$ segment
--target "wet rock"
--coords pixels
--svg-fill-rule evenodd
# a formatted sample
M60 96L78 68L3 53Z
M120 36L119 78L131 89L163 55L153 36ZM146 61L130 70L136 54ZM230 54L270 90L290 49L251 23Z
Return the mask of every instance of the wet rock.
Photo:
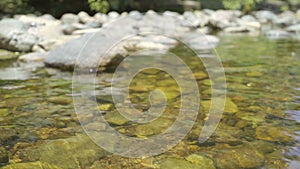
M102 157L106 155L107 153L91 141L90 138L85 135L79 135L65 139L52 140L33 147L28 148L21 150L16 154L16 158L20 158L23 162L30 161L39 161L42 163L47 163L51 165L57 166L64 169L76 169L87 168Z
M0 164L3 163L1 164L6 163L10 160L9 159L8 154L6 150L4 150L6 149L0 146Z
M45 163L39 162L30 162L28 163L21 163L11 164L4 167L1 169L63 169L56 166Z
M5 60L9 60L18 58L18 54L17 56L14 52L7 51L5 50L1 50L0 48L0 61Z
M65 14L60 18L62 19L60 19L63 24L68 24L79 23L79 17L76 15L71 13L67 13Z
M299 33L300 31L300 24L295 24L297 25L293 25L286 28L287 31L292 32Z
M194 164L195 164L199 165L201 169L203 168L204 169L215 169L214 163L213 160L202 155L192 154L193 155L188 155L190 156L186 157L186 160Z
M257 168L261 167L264 163L264 157L259 153L251 148L250 148L246 146L236 146L234 147L230 147L226 149L218 150L218 152L214 157L215 162L216 160L217 166L218 168L223 169L227 169L246 168Z
M269 126L260 126L256 128L256 138L262 140L274 142L279 142L286 143L293 142L294 140L291 136L289 132L277 127Z
M169 158L167 159L166 159L160 164L160 168L165 169L192 169L201 168L201 166L197 164L190 163L190 162L183 159Z
M271 30L264 33L264 35L269 39L281 39L290 38L291 36L292 35L288 32L283 30Z

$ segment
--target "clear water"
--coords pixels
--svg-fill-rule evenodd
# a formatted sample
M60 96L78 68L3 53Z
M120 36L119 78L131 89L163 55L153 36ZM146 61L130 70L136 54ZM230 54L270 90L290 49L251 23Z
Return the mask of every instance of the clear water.
M190 168L199 165L188 157L195 154L208 159L212 164L201 162L206 166L221 168L300 168L300 52L300 41L288 40L271 41L261 37L246 35L220 35L221 43L217 50L222 60L226 73L228 98L236 105L238 110L233 113L224 113L216 131L204 144L198 144L197 139L206 116L205 107L203 102L195 126L185 139L169 151L154 157L142 159L132 159L110 154L101 149L102 155L90 152L89 148L82 148L80 141L60 147L60 141L81 137L83 133L72 104L72 74L47 68L20 67L16 62L7 62L0 64L0 91L1 95L0 106L0 147L4 147L9 154L10 162L1 164L4 168L15 163L24 165L15 165L16 168L37 168L42 165L51 168L149 168L173 168L183 166ZM152 70L139 73L132 82L130 88L130 99L135 104L137 109L146 110L149 106L149 91L155 88L159 88L164 91L169 99L167 107L161 118L154 121L152 125L138 125L120 118L111 102L111 98L105 95L97 96L97 101L105 106L99 106L105 118L118 132L134 137L147 137L161 133L169 127L176 118L179 104L179 89L175 81L164 72ZM192 57L193 54L183 47L179 47L173 51L180 55L193 71L197 79L202 101L210 101L210 83L199 58ZM111 73L98 75L96 89L103 92L110 84ZM88 150L87 155L80 151ZM90 120L97 118L91 115Z

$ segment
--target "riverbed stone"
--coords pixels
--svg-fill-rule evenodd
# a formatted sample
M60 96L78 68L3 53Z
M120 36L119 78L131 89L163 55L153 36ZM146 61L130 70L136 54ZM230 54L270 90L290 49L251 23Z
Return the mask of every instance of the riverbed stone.
M256 138L262 140L273 142L278 142L287 143L292 142L295 140L289 135L291 134L287 131L278 127L268 126L260 126L256 128Z
M6 150L4 150L6 149L0 146L0 164L3 163L1 164L6 163L10 160L9 159L8 154Z
M246 168L257 168L261 167L264 163L264 159L263 155L262 155L253 149L249 147L243 145L239 146L230 147L226 149L219 150L218 152L214 157L214 161L215 159L218 168L223 169L227 169Z
M6 166L0 169L64 169L53 165L51 165L46 163L38 162L29 162L27 163L21 163L11 164Z
M160 168L165 169L192 169L201 168L201 166L197 164L190 163L190 162L184 159L171 158L167 158L169 159L165 159L160 165Z
M188 155L190 156L186 157L186 160L194 164L196 164L200 166L200 168L207 169L216 169L214 165L214 164L213 160L209 158L202 155L192 154L193 155Z
M231 99L227 97L225 103L224 112L231 114L233 114L237 112L238 111L238 107L237 106ZM210 108L211 104L211 100L206 100L201 102L201 106L204 108L205 112L208 112ZM220 103L222 103L222 99L220 98L215 98L216 104L219 104L219 106L224 106Z
M96 161L108 154L94 143L90 139L88 136L79 134L79 135L64 139L50 140L46 142L40 144L34 147L31 147L18 151L15 158L19 158L25 162L30 162L39 161L42 163L47 163L65 169L75 169L88 168Z

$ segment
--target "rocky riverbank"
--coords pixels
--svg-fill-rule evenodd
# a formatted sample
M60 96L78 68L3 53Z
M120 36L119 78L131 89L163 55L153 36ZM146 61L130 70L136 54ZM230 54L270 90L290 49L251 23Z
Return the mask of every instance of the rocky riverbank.
M0 21L0 48L15 52L19 52L32 53L21 56L19 59L27 62L38 61L44 61L47 66L57 67L66 70L70 70L74 67L76 59L84 44L92 37L93 33L98 32L89 43L86 51L85 49L82 54L87 56L84 62L79 63L79 67L103 67L104 69L110 65L114 65L123 58L131 51L137 49L149 49L168 50L175 47L181 40L194 49L199 50L208 50L215 47L219 43L219 39L215 36L208 34L215 34L216 32L231 33L248 33L263 34L271 39L299 37L300 29L300 10L297 12L288 11L278 14L268 11L256 11L249 14L244 14L240 11L228 10L220 10L216 11L205 9L206 10L192 12L188 11L181 14L169 11L159 14L153 11L149 11L144 14L136 11L120 14L116 12L111 12L107 14L98 13L93 16L89 16L86 12L81 12L77 14L66 13L59 20L49 15L38 16L30 15L17 15L12 18L5 18ZM115 45L118 40L126 35L136 36L125 43L118 45L117 49L109 52L109 56L104 58L105 51L112 45ZM144 32L156 32L161 35L144 35ZM7 53L4 59L0 53L0 60L15 58L15 56L7 57ZM98 64L99 59L104 59L99 66ZM174 38L168 38L162 35L167 35Z

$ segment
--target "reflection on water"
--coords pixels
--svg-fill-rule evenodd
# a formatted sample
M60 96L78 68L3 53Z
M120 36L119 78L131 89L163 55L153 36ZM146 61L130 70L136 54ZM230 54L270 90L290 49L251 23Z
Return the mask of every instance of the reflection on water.
M72 93L71 73L61 72L56 70L36 67L35 68L12 64L8 67L1 66L0 73L0 91L1 95L0 106L0 164L4 169L11 168L59 168L63 169L84 168L92 169L105 168L172 168L180 166L187 168L218 168L222 169L239 168L299 168L300 156L300 68L300 43L294 40L270 41L262 37L234 36L221 35L221 45L217 49L225 68L228 94L224 113L221 121L215 133L203 144L198 145L198 138L210 107L211 82L199 58L193 57L193 53L182 47L173 50L186 62L193 72L198 84L201 95L201 107L196 124L187 137L176 146L167 152L152 158L138 159L131 159L109 154L96 146L84 135L73 108L72 97L80 97L83 93ZM111 93L110 89L112 73L101 74L97 78L96 91L88 94L96 97L99 106L91 108L101 110L99 114L87 114L84 120L89 130L105 131L106 125L96 122L102 115L116 131L132 137L145 138L162 133L176 120L180 106L180 91L175 81L164 72L153 70L146 70L136 75L130 86L130 99L134 104L135 108L144 112L149 106L149 91L158 88L164 92L168 100L165 110L161 117L148 124L140 125L130 121L119 114L112 103ZM117 79L121 84L123 79ZM202 57L208 58L209 54ZM116 88L113 92L118 92Z

